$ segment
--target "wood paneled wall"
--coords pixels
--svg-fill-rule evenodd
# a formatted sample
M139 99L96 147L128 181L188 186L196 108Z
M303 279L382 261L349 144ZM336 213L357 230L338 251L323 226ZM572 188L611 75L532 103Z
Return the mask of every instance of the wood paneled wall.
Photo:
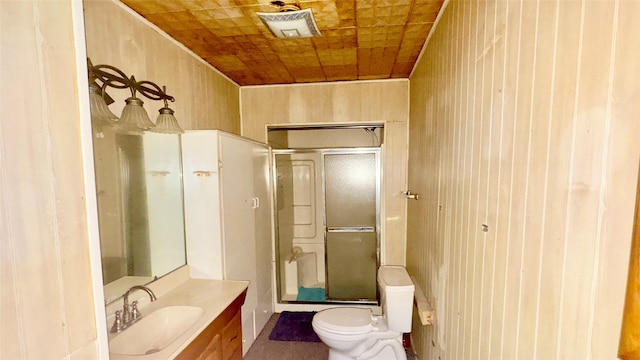
M640 147L640 82L640 37L636 36L640 13L640 2L634 1L451 1L410 79L410 111L409 188L423 194L422 200L408 204L407 268L416 276L435 310L436 323L433 327L414 326L414 343L421 359L615 359L619 340L631 238Z
M241 87L242 135L263 142L267 142L266 129L268 125L350 123L385 123L383 166L383 195L381 201L384 208L383 231L386 241L383 245L382 261L387 264L405 264L405 247L406 201L402 193L406 188L408 105L408 80L390 80L388 81L363 81L271 86Z
M87 53L94 65L105 64L115 66L130 76L134 75L137 80L149 80L161 86L167 86L167 93L175 97L176 101L170 104L182 129L220 129L236 134L240 134L239 86L195 56L136 13L115 0L84 0ZM119 115L124 107L124 99L130 96L129 90L109 89L108 93L116 100L110 107L115 114ZM153 121L157 118L158 111L164 104L160 101L155 101L143 98L145 108Z
M101 355L97 326L104 326L94 311L87 213L85 202L77 67L76 56L72 8L79 8L71 1L0 1L0 106L3 111L0 123L0 270L2 285L0 289L0 359L93 359ZM114 65L142 80L150 80L166 86L177 99L172 107L184 129L220 128L235 133L240 133L239 87L197 59L113 1L85 2L88 54L95 62ZM162 104L150 100L144 105L153 118ZM128 95L122 90L111 92L115 99L123 99ZM123 105L113 104L111 109L118 114Z
M94 310L84 187L79 107L71 1L0 1L0 106L2 112L0 126L0 359L92 359L98 356L96 318Z

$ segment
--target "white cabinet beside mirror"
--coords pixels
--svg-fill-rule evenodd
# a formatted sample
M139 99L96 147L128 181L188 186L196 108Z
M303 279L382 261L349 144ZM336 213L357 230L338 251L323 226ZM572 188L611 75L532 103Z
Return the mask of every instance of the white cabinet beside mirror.
M185 210L187 244L190 274L192 278L250 281L242 312L243 355L245 354L267 322L273 312L273 299L271 287L272 270L272 223L271 182L269 162L269 149L267 145L218 130L194 130L183 134L183 146Z

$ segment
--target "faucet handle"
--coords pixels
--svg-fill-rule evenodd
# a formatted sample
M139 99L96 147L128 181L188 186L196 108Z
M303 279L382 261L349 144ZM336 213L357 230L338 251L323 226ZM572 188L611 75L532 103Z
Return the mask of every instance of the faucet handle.
M131 320L132 322L136 320L142 316L137 307L138 303L138 301L133 301L131 304Z
M111 333L117 333L121 331L122 329L122 324L121 311L119 310L118 309L115 313L115 320L113 325L111 329Z

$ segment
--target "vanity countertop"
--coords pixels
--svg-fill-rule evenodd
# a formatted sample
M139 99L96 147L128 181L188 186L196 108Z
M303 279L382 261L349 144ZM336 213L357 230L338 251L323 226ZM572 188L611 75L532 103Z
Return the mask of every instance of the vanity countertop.
M240 295L247 289L249 282L245 281L213 280L189 279L164 295L158 296L157 300L141 308L143 316L151 313L156 310L167 306L184 305L201 307L204 311L203 315L183 334L173 343L160 351L149 355L135 356L121 355L110 353L110 360L147 360L172 359L176 356L188 345ZM119 334L109 334L109 340L121 336L127 336L127 328ZM128 339L128 341L135 341L135 339Z

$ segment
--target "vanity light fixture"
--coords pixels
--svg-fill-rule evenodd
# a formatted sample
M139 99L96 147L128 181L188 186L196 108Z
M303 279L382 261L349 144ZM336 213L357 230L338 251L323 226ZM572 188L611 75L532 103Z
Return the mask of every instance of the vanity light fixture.
M90 93L90 102L92 119L98 122L113 125L118 121L118 117L110 111L102 94L103 92L101 88L94 83L89 85Z
M103 96L103 89L93 82L89 87L90 92L89 97L90 102L91 116L93 127L99 138L103 135L102 130L103 127L115 126L118 120L117 116L111 112Z
M123 109L119 124L121 129L125 133L135 135L142 134L142 131L153 128L155 125L150 118L143 106L144 102L135 96L135 90L132 86L131 91L133 95L125 100L126 105ZM131 81L135 82L134 76Z
M258 12L256 13L267 26L274 35L279 38L306 38L310 37L321 36L310 8L302 10L298 4L287 4L282 1L271 1L271 4L280 8L279 12L275 13L266 13Z
M168 107L167 99L164 99L164 107L159 110L159 115L156 121L156 126L151 129L150 131L161 133L170 133L168 134L184 133L184 130L179 127L177 120L174 115L174 111ZM164 85L162 91L166 93L166 88Z
M156 129L156 125L152 122L143 106L144 102L135 95L140 94L151 100L163 100L165 106L160 109L160 128L154 131L163 133L180 134L184 132L173 115L173 111L168 106L167 101L175 102L175 98L166 93L166 87L161 88L155 83L148 81L136 81L135 76L130 77L117 68L109 65L93 65L89 58L88 63L90 90L90 102L93 125L97 127L96 132L101 133L102 126L117 126L118 130L126 134L141 135L146 130ZM108 109L108 105L114 101L104 91L109 87L120 89L127 89L131 90L131 96L125 100L126 104L119 119ZM163 113L172 118L162 117Z

